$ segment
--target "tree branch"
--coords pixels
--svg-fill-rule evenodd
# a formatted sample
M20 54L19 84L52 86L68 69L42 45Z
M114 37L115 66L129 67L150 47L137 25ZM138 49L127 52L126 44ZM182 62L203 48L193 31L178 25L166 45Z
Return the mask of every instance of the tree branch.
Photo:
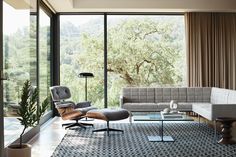
M141 39L145 39L146 37L147 36L154 33L158 32L158 30L156 28L155 30L145 33Z
M136 63L136 74L139 74L140 67L146 62L146 63L150 63L152 62L146 59L145 58L142 62L138 63Z

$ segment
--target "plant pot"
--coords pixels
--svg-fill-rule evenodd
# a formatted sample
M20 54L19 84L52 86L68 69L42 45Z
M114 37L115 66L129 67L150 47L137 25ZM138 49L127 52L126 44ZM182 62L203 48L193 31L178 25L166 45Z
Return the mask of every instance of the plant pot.
M20 148L20 144L13 144L7 147L7 157L31 157L31 145L27 144L22 144L22 148Z

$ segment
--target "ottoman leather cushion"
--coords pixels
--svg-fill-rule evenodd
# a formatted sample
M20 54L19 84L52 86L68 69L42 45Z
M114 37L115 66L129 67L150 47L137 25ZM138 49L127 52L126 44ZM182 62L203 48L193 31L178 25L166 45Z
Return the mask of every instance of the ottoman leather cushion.
M95 110L91 110L87 112L86 117L98 119L109 121L112 121L125 119L129 117L129 112L125 109L97 109Z

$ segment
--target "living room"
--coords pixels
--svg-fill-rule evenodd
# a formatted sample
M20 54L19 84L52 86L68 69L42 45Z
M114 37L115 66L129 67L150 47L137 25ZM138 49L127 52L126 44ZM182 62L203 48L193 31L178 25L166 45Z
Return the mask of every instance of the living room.
M31 157L45 156L156 156L209 156L220 156L227 151L229 156L236 156L234 141L236 137L236 128L234 122L236 118L236 53L235 49L236 41L235 25L236 21L236 1L232 0L121 0L30 0L2 0L1 5L1 35L0 45L2 50L0 58L1 84L0 98L1 102L0 115L1 156L7 156L8 147L20 142L31 144ZM32 121L20 121L16 118L26 118L22 105L24 94L22 88L28 86L38 90L37 97L31 107L32 115ZM74 115L70 114L64 116L66 101L71 101L83 108L89 107ZM228 144L222 137L221 126L227 132ZM170 115L178 119L165 120L165 114ZM69 121L72 125L60 127ZM165 142L166 135L168 140L173 142ZM87 124L92 126L83 126ZM31 92L27 93L32 96Z

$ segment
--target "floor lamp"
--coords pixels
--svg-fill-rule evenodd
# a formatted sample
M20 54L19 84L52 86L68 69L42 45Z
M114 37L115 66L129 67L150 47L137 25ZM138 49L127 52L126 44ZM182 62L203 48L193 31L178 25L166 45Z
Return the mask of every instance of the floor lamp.
M87 78L91 78L94 77L93 73L85 72L81 72L83 73L79 73L79 78L85 78L85 101L87 101Z
M87 101L87 79L90 78L94 77L93 73L85 72L81 72L83 73L79 73L79 78L85 78L85 101ZM86 116L85 120L87 121L88 120Z

